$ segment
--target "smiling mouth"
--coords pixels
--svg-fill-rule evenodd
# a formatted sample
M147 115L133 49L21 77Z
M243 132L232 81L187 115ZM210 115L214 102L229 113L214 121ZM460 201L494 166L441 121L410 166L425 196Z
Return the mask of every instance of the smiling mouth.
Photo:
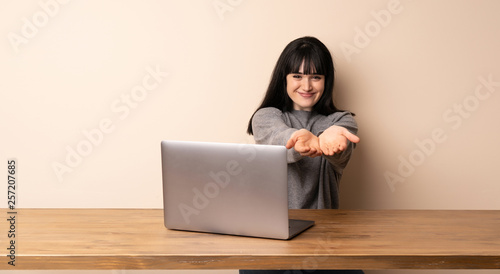
M300 95L305 98L309 98L315 95L317 93L304 93L298 92L299 94Z

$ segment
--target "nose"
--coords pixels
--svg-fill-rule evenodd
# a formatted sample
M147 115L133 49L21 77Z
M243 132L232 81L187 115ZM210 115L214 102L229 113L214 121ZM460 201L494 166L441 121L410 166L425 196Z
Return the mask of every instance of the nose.
M312 86L310 82L310 78L309 80L308 77L303 77L302 81L301 82L301 86L304 91L308 91L312 90Z

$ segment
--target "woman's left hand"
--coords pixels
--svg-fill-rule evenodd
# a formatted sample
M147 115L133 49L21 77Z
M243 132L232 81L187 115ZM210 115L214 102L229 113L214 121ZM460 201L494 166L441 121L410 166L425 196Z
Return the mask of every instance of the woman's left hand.
M355 135L350 132L345 128L340 126L333 125L324 131L319 137L319 142L320 148L323 154L330 156L343 151L347 148L348 140L354 143L358 143L360 141L359 137Z

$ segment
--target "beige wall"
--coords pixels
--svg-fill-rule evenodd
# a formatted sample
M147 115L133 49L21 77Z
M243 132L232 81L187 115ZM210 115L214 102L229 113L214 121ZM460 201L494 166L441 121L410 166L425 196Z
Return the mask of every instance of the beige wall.
M500 115L500 28L500 1L445 0L267 1L262 0L134 1L3 1L0 13L0 91L1 159L18 159L18 207L105 207L160 208L162 204L159 143L164 139L173 139L245 143L253 141L245 132L247 121L262 98L278 55L289 41L304 35L315 35L331 49L339 78L335 96L339 105L356 113L361 141L344 175L341 188L341 207L369 209L500 209L500 187L497 175L500 133L497 120ZM0 195L0 206L7 207L6 195Z

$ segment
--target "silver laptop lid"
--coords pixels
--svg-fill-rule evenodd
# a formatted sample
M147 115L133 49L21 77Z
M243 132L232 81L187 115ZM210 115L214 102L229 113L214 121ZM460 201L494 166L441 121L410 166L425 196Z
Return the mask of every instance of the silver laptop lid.
M289 237L288 218L287 173L286 150L283 146L176 141L161 141L162 159L163 187L165 226L171 229L187 230L248 236L285 239Z

